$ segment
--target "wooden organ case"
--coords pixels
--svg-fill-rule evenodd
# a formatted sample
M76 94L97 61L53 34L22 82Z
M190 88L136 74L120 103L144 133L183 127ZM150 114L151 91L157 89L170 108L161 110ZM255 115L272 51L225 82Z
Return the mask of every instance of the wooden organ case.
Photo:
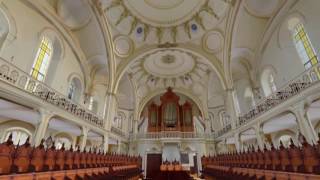
M193 131L192 104L187 101L182 105L179 104L180 97L173 92L171 88L168 88L167 92L160 97L161 105L159 106L152 102L148 107L148 132L171 131L176 131L191 132Z

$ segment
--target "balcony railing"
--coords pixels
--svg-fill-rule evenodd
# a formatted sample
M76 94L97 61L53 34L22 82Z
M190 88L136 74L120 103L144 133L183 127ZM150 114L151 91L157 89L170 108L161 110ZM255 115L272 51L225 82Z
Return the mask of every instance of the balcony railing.
M189 132L168 131L163 131L161 132L156 132L140 133L131 135L130 138L137 139L182 139L180 138L187 139L191 139L195 138L202 139L210 139L214 138L214 135L212 134L201 133Z
M10 84L30 94L42 99L46 102L56 106L70 113L75 116L80 118L92 124L102 127L103 125L103 120L96 115L88 109L77 103L70 100L64 95L46 85L42 82L38 81L32 77L27 73L17 67L11 63L1 58L0 59L0 80Z
M125 137L126 137L127 134L120 129L112 126L111 128L111 132L120 136Z
M232 128L231 124L226 125L224 128L223 128L218 131L217 130L216 137L218 137L231 130Z
M262 99L256 106L252 107L250 111L244 114L240 115L239 120L238 124L237 122L237 127L239 127L251 121L261 115L283 103L294 96L295 96L299 94L303 91L318 83L320 80L320 64L318 63L317 65L305 71L284 85L282 88L268 96ZM229 130L225 131L221 133L217 135L220 136L227 132L231 130L230 128Z

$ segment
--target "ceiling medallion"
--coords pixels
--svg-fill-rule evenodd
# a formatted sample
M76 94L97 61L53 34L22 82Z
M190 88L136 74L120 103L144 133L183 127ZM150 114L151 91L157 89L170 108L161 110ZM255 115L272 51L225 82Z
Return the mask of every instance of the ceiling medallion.
M168 55L163 56L162 59L163 63L167 64L171 64L174 63L175 60L175 56L171 55L168 54Z
M114 38L114 44L113 49L117 56L122 57L127 57L131 54L134 49L134 45L131 39L130 39L125 36L121 35Z
M162 1L156 0L144 0L146 4L147 3L150 6L157 9L170 9L174 8L178 6L186 0L160 0Z
M179 25L184 23L190 20L195 14L199 12L207 0L148 0L126 0L122 3L128 11L135 17L144 23L156 27L170 27Z

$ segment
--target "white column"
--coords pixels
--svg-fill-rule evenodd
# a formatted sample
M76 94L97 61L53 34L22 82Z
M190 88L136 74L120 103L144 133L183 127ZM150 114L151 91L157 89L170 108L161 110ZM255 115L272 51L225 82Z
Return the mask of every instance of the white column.
M118 142L117 153L120 154L121 150L121 140L118 140Z
M104 153L108 152L109 148L108 150L109 146L109 137L108 133L105 133L103 139L103 143Z
M105 122L104 120L105 125L105 129L108 131L112 130L111 129L111 123L116 116L117 104L117 102L115 94L108 93L106 100L106 107Z
M265 149L264 148L265 139L264 135L263 130L259 124L254 127L256 135L257 142L258 146L260 149L261 150Z
M235 133L234 136L234 141L237 152L240 152L242 148L240 138L240 134L239 133Z
M313 126L311 122L307 116L307 114L304 107L304 103L300 103L295 106L294 106L292 110L295 116L296 116L296 120L299 128L300 133L305 136L306 140L311 144L316 144L318 139L317 135Z
M37 125L37 126L34 137L33 141L33 145L36 146L40 145L41 141L45 136L45 134L49 124L49 122L53 115L52 113L43 109L41 109L39 110L40 114L40 119Z
M205 119L205 133L207 134L211 133L211 128L210 123L211 125L210 120L211 119Z
M229 115L231 119L231 123L232 129L235 129L236 127L237 122L238 124L238 120L237 113L235 107L234 94L234 90L232 89L227 89L226 104L228 115Z
M138 120L134 120L133 123L133 132L134 134L138 134Z
M82 134L80 138L81 138L80 141L80 151L84 151L85 147L86 147L86 143L89 130L90 129L84 126L82 128Z

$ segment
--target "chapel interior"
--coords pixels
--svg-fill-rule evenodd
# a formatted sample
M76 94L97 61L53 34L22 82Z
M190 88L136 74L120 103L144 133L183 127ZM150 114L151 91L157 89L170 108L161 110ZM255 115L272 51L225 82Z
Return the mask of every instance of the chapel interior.
M320 0L0 0L0 180L155 180L301 180L320 180L320 65L319 61L320 43Z

